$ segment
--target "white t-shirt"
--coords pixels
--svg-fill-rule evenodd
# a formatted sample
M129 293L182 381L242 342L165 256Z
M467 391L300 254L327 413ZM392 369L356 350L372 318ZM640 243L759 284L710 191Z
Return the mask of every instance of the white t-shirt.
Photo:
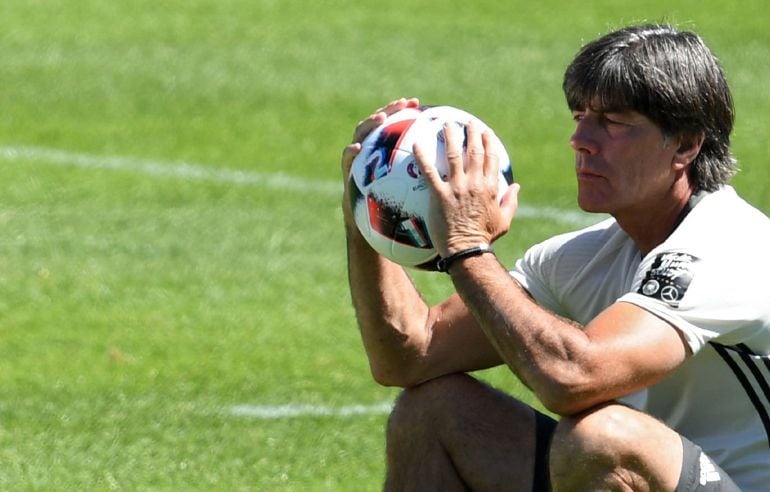
M584 325L614 302L626 302L634 304L669 322L683 334L694 355L663 381L643 391L627 397L623 401L651 414L697 444L729 474L743 490L770 490L770 219L740 198L730 186L725 187L701 199L666 241L642 258L634 242L612 219L573 233L557 236L533 247L519 260L511 273L542 306Z

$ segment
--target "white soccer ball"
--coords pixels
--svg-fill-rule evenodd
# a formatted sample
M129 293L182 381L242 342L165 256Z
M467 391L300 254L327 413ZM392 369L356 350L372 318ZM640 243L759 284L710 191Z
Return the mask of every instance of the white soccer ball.
M434 162L442 178L446 180L448 172L443 126L447 122L457 125L460 130L454 133L465 148L466 140L465 125L473 119L481 130L488 127L477 118L465 111L449 106L437 106L405 109L390 116L364 139L361 151L353 161L349 178L349 192L355 221L362 234L373 249L386 258L403 266L434 270L439 257L429 233L427 225L430 214L430 198L425 179L421 175L412 152L413 143L418 141L429 162ZM513 181L511 162L501 142L500 160L499 199Z

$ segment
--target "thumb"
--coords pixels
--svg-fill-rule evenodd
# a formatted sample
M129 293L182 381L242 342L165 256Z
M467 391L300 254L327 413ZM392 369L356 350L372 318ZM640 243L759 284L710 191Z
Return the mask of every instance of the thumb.
M341 167L343 179L347 180L349 175L352 164L355 158L361 151L361 143L353 143L345 147L343 151L341 162Z
M500 204L501 217L506 225L509 226L515 215L518 205L518 194L520 190L520 185L517 183L513 183L508 188L501 199Z

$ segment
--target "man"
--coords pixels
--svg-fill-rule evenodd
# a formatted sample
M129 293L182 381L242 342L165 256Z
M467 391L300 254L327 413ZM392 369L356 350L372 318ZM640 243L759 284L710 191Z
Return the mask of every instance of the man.
M735 171L728 144L733 122L732 100L719 63L697 35L659 24L620 29L584 46L566 70L563 88L576 125L569 142L575 153L579 206L586 211L607 213L613 217L579 232L560 235L531 248L509 273L484 246L506 233L516 212L518 185L513 185L499 204L496 197L498 160L492 138L469 124L466 149L449 148L449 179L442 181L417 146L414 152L439 214L429 226L457 293L439 305L427 307L404 270L374 253L357 231L346 198L343 202L347 235L351 293L373 375L379 383L405 387L388 425L386 488L394 490L767 490L770 485L770 291L764 286L770 276L770 220L741 199L726 183ZM556 421L464 373L505 363L560 420ZM361 121L341 160L345 176L364 136L390 114L419 102L401 98Z

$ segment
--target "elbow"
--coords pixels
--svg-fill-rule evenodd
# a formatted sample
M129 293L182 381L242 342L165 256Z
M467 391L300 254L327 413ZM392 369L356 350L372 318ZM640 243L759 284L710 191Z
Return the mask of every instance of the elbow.
M566 393L557 393L553 394L540 396L540 401L547 410L562 417L567 417L572 416L594 406L585 399L572 396Z
M410 388L424 382L424 379L419 378L416 372L410 368L408 364L377 364L370 361L370 373L377 384L388 387Z
M562 417L572 416L588 409L604 401L604 393L594 386L590 378L582 377L573 373L561 379L552 379L538 388L536 393L540 401L547 410Z
M419 384L411 378L403 368L371 363L369 366L373 378L376 383L382 386L401 388L407 388Z
M398 330L393 330L394 334L389 337L380 339L368 338L364 339L367 357L371 374L375 382L383 386L392 387L408 388L419 384L427 379L425 376L426 362L424 337L403 335L404 331Z
M371 374L375 382L381 386L390 387L400 387L404 388L407 387L404 379L392 371L386 370L372 366L371 369Z

